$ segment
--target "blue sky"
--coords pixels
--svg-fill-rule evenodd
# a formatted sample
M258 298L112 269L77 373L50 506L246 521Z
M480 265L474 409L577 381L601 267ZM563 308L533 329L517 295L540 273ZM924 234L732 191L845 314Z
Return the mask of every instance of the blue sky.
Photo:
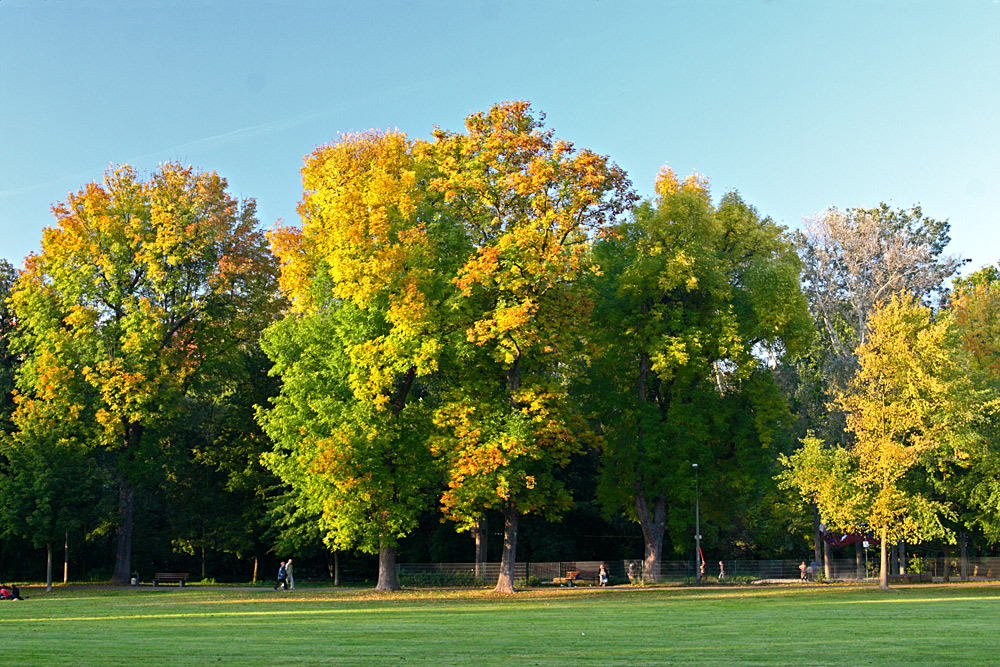
M734 188L761 211L792 227L829 206L922 205L927 215L952 221L952 252L971 259L972 268L1000 261L1000 1L878 2L783 0L628 1L622 0L523 1L471 0L297 2L159 0L0 0L0 255L19 266L26 253L39 250L42 228L54 222L49 207L89 181L99 180L109 164L127 162L147 171L171 159L221 173L236 196L257 198L262 225L296 221L302 157L346 131L393 127L426 139L434 125L459 131L465 116L504 99L529 99L561 137L610 156L629 173L640 195L649 196L657 169L666 162L682 175L696 169L710 178L715 196Z

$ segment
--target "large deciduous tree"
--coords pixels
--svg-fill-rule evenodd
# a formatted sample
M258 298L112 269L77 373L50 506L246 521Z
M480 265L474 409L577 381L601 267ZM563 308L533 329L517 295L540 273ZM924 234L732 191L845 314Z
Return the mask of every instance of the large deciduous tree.
M238 202L226 192L226 181L213 172L202 173L168 162L144 179L127 165L108 170L102 183L93 182L53 207L57 225L44 231L41 253L28 256L11 302L21 324L18 345L26 360L20 373L17 399L21 405L58 400L66 404L71 416L93 427L87 445L102 448L114 464L120 507L113 584L125 584L129 577L136 488L157 471L154 465L165 431L161 428L184 396L194 389L200 391L223 378L243 342L256 338L261 314L269 313L276 271L263 234L258 231L253 200ZM14 416L18 427L31 413L18 411Z
M872 530L881 540L881 587L888 587L887 546L898 539L917 541L934 537L952 537L941 519L955 517L949 505L933 495L926 475L929 464L941 458L963 457L971 412L967 403L970 394L964 358L954 341L950 315L944 314L934 319L929 308L916 302L913 296L895 296L875 308L868 323L866 341L857 348L858 371L838 401L847 414L847 424L854 437L849 445L823 448L818 438L807 438L802 449L784 460L787 468L785 483L798 489L818 506L823 518L844 531Z
M945 253L950 229L949 222L925 217L919 205L908 209L894 209L883 203L873 208L831 209L807 222L796 236L796 244L803 261L803 286L819 334L809 352L786 366L783 374L787 390L794 396L802 428L814 431L824 442L844 441L845 417L834 400L837 394L844 391L857 369L856 348L866 340L870 314L877 304L897 293L910 293L928 305L936 304L946 292L945 283L964 262ZM815 512L814 543L818 559L820 551L820 516Z
M448 213L460 223L472 250L458 270L455 284L461 292L450 320L459 327L449 347L457 363L435 419L442 432L434 447L447 465L448 490L441 499L445 514L465 528L472 528L487 510L500 510L505 518L504 541L497 592L512 593L519 516L539 512L553 518L569 505L570 496L552 473L580 449L582 425L567 396L565 371L577 351L590 305L580 288L579 279L588 269L588 244L634 201L625 173L607 158L555 137L525 101L498 104L466 118L466 133L435 131L435 142L422 147L436 167L429 186L444 196Z
M857 367L855 351L866 340L869 316L877 304L898 293L912 294L930 306L945 292L945 283L965 261L944 252L949 240L950 223L925 217L919 205L909 209L893 209L884 203L873 209L852 208L844 211L834 208L806 222L804 228L796 237L796 244L803 261L802 283L823 344L816 352L824 380L834 394L845 389Z
M263 345L283 383L272 409L259 412L259 419L276 446L264 461L291 489L302 510L319 517L326 543L336 549L356 548L379 555L378 591L398 590L395 561L396 542L415 528L435 479L426 440L430 426L429 404L418 395L420 382L438 368L441 300L453 289L449 281L462 251L452 245L462 236L454 234L426 191L426 167L416 158L410 141L402 133L374 131L345 136L308 156L303 172L302 228L279 228L272 236L272 244L282 263L281 284L294 309L267 332Z
M961 546L964 555L966 530L978 531L990 543L1000 542L1000 451L996 445L1000 440L1000 270L995 266L990 266L954 281L953 292L947 310L953 319L956 335L956 355L965 355L967 360L967 409L969 422L966 433L960 434L966 446L956 451L938 451L927 467L940 495L953 503L959 519Z
M671 524L676 534L687 533L693 496L691 464L700 462L702 471L718 477L712 484L719 487L762 457L753 454L771 441L783 409L766 367L801 347L811 334L805 302L798 284L799 262L783 229L729 192L713 207L706 179L695 174L681 183L668 168L656 180L657 200L639 206L632 220L620 226L614 236L596 247L595 256L605 272L594 284L600 303L594 336L600 351L590 390L605 443L601 495L607 507L639 522L644 536L646 577L658 579L665 528ZM735 414L749 408L756 416L739 427L719 421L720 414ZM720 468L730 459L739 460L727 474Z

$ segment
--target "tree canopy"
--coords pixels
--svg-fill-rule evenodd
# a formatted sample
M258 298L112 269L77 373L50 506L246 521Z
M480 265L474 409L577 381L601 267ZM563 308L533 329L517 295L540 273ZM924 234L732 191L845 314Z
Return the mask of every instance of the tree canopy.
M263 235L258 231L253 201L237 202L226 191L226 181L213 172L203 173L168 162L144 180L132 167L121 166L106 172L103 184L91 183L52 208L58 225L45 229L41 254L28 256L11 301L19 322L17 349L26 356L18 378L16 424L26 424L38 404L58 401L68 415L89 425L87 444L112 454L119 483L120 515L114 583L125 583L130 576L132 522L136 486L155 469L161 426L186 394L194 391L219 390L240 346L253 340L272 309L274 269Z

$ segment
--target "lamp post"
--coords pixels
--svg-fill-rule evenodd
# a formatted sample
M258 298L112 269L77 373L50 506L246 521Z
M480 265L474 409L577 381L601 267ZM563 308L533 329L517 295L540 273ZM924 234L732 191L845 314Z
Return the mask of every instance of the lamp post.
M700 545L701 536L700 533L700 512L699 501L698 478L698 464L694 463L692 466L695 472L696 492L696 503L695 507L696 513L696 532L695 536L696 546L696 584L700 585L702 582L702 570L703 566Z

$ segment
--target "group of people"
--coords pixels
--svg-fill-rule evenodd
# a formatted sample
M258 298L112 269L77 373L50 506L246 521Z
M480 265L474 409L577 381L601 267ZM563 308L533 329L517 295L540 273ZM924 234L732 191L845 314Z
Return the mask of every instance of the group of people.
M699 571L701 581L706 581L706 565L704 559L700 558ZM726 578L723 561L719 560L719 566L718 583L724 583Z
M0 600L22 600L19 589L16 585L8 585L4 583L0 583Z
M799 566L800 572L800 581L814 581L820 567L818 562L814 561L807 566L804 560Z
M294 589L294 581L292 563L292 559L290 558L286 561L280 562L279 567L276 584L274 590L281 588L288 590Z

